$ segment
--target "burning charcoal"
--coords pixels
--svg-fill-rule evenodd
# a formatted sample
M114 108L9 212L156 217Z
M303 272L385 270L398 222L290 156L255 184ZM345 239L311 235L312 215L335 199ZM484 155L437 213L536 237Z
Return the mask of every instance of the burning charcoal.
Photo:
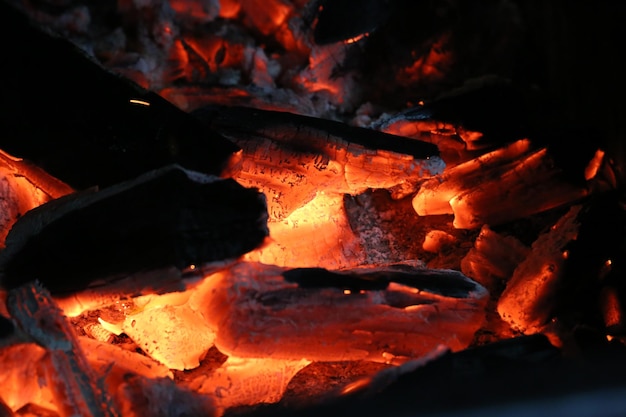
M186 303L181 305L172 305L162 301L163 305L151 308L144 308L140 311L127 314L123 321L117 325L118 329L115 334L125 333L149 356L170 369L182 370L196 368L199 364L200 360L213 345L215 338L214 332L204 322L201 316L193 311ZM107 325L108 329L115 326Z
M462 229L478 228L486 224L494 226L578 201L594 192L606 191L608 187L598 173L606 162L602 151L598 150L591 160L587 160L588 166L578 172L582 180L572 181L571 173L556 164L548 148L533 148L528 140L521 140L451 168L447 172L424 183L414 198L413 203L416 212L421 215L454 213L454 227Z
M13 415L16 417L64 417L53 410L46 408L30 403L22 407Z
M178 20L188 20L202 23L206 23L216 18L220 12L220 7L219 0L171 0L170 2L172 9L176 12Z
M200 385L198 392L210 395L222 409L226 409L239 406L275 403L281 399L291 379L302 369L308 365L310 361L303 359L244 358L230 356L217 370L208 375L200 377L193 381L193 385Z
M491 288L495 281L508 281L511 277L515 269L528 255L530 250L524 244L514 237L500 234L492 230L487 226L483 226L478 237L476 239L473 247L461 261L461 269L464 274L480 283L486 287Z
M0 247L4 247L4 242L9 231L17 219L33 208L51 200L73 192L72 188L24 160L12 156L0 150L0 207Z
M184 417L189 416L218 417L219 415L215 402L212 398L178 386L169 378L147 378L137 375L132 375L127 377L117 393L117 401L122 404L121 410L124 417Z
M220 108L210 107L194 112L199 118L231 139L243 149L242 168L235 178L247 186L260 187L267 195L271 220L282 220L294 210L311 201L320 189L329 194L355 194L370 188L391 188L407 183L413 183L440 172L443 168L443 162L438 158L436 146L426 143L386 134L368 129L352 127L343 123L288 113L257 110L248 108Z
M567 285L561 292L555 310L558 318L568 323L584 324L605 334L617 336L623 335L626 328L624 318L624 303L626 299L626 284L623 279L626 264L626 211L623 202L623 191L615 191L594 196L586 202L578 217L580 228L577 239L569 243L565 249L569 252L563 270ZM597 303L589 301L596 298ZM602 316L602 323L598 320Z
M389 281L388 286L382 290L352 290L339 282L339 287L303 288L291 281L309 275L306 271L291 271L280 267L250 263L242 263L207 279L207 295L200 309L211 326L217 329L216 347L223 353L240 357L257 357L320 360L369 360L385 362L397 357L416 358L443 344L456 351L467 346L484 319L487 290L457 272L448 270L425 270L408 262L404 264L337 271L338 275L353 276L350 281ZM328 308L332 308L333 314L328 314Z
M116 416L120 415L108 393L89 364L73 329L46 289L37 283L29 283L8 292L7 307L11 316L25 334L29 335L36 344L44 348L47 357L42 360L45 370L46 380L53 393L53 401L61 415L102 416Z
M263 246L245 255L244 259L255 262L294 267L319 267L335 269L351 267L368 263L372 256L365 247L363 239L355 235L348 220L343 203L343 195L328 194L322 191L317 194L310 202L292 212L288 217L281 221L272 221L268 222L271 239Z
M551 319L554 312L556 298L559 296L559 289L564 278L563 270L565 261L570 254L565 248L569 243L577 238L580 226L577 216L583 206L577 205L571 207L567 213L547 232L542 235L532 244L531 253L515 270L498 302L497 310L501 317L515 328L526 333L534 333L538 331Z
M376 374L342 387L315 404L296 404L292 406L282 403L253 414L258 417L284 417L296 415L304 417L323 416L368 415L433 415L468 416L488 415L494 411L494 395L501 401L511 405L511 412L496 413L492 415L508 415L518 413L521 402L536 400L545 395L546 381L550 382L548 386L561 391L561 387L569 387L573 396L580 395L579 385L586 378L592 378L601 388L603 378L601 374L579 364L571 368L559 350L550 344L544 335L534 335L514 338L458 352L450 352L440 348L432 351L428 356L418 360L409 361L397 367L384 369ZM548 407L548 412L538 415L554 415L552 407ZM605 364L602 368L605 376L611 373ZM486 408L477 410L481 404Z
M413 207L420 216L427 215L452 214L453 212L450 202L456 195L460 194L465 190L480 186L484 182L487 175L498 177L505 171L513 167L517 160L530 152L532 146L530 140L524 139L512 143L505 147L484 154L467 162L448 168L440 175L423 183L413 199Z
M3 90L4 103L9 103L1 120L2 135L0 148L14 156L27 160L74 188L83 189L94 186L109 186L172 163L176 163L201 172L218 175L224 171L237 147L222 137L204 128L193 118L159 96L106 70L71 43L47 31L38 29L27 17L4 1L0 5L4 23L0 27L0 41L4 52L12 58L12 65L3 65L0 74L2 80L11 80Z
M128 291L163 291L170 287L181 289L181 270L188 268L201 270L205 266L213 266L234 260L260 245L267 236L267 214L263 196L256 190L244 188L231 179L222 179L171 166L142 175L133 180L106 188L101 191L76 193L50 202L30 211L15 224L7 239L7 248L1 255L2 282L5 287L13 287L38 278L54 293L73 292L98 284L98 280L112 281L116 278L131 276ZM172 267L176 275L147 272L171 271Z
M2 372L0 372L0 383L2 387L0 397L14 412L30 403L47 409L56 410L51 385L40 384L40 381L46 381L46 350L34 343L30 342L0 348L0 364L2 364Z
M132 374L138 375L148 378L156 378L173 377L172 373L170 369L142 354L124 349L118 346L102 342L86 337L79 337L78 340L90 364L99 375L105 375L105 381L111 392L114 392L124 380L125 376Z
M426 235L422 247L425 251L433 253L438 253L443 249L450 246L456 242L456 238L450 234L446 232L439 230L430 230Z
M457 90L449 92L425 104L409 109L383 121L379 121L377 127L383 130L389 129L389 125L402 121L414 122L418 131L449 134L449 129L464 141L468 150L491 148L526 137L529 132L530 103L524 92L510 81L496 78L482 78L469 81ZM443 127L448 129L444 132L438 131Z
M592 196L583 203L575 206L548 232L537 239L528 258L519 265L501 297L498 306L499 314L508 316L508 321L523 330L532 331L539 329L549 320L556 320L563 330L572 332L574 327L586 326L611 335L617 335L623 330L624 274L624 259L626 223L626 213L623 206L621 192L608 192Z
M317 22L314 29L314 39L317 44L324 44L344 41L368 34L374 30L388 19L390 15L395 8L397 2L385 0L369 0L365 1L353 0L326 1L322 0L318 8L317 18Z

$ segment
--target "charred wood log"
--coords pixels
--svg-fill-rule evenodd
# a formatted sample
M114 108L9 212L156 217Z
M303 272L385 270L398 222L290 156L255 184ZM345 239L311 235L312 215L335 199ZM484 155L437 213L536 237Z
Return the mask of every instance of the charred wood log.
M570 159L560 156L553 146L539 147L527 139L523 139L450 168L442 174L424 182L413 199L413 207L419 215L438 214L454 214L454 227L464 229L479 228L485 224L494 226L559 207L578 202L593 194L605 192L616 186L610 161L602 149L584 150Z
M34 342L45 349L49 353L46 361L49 369L46 373L49 385L53 387L56 406L62 415L77 415L93 417L118 416L120 414L110 395L106 390L102 382L98 380L78 342L75 332L62 312L54 302L49 292L36 283L32 282L11 290L7 299L7 307L12 317L24 333L31 337Z
M410 123L416 132L421 132L422 135L435 134L450 136L454 135L456 139L464 142L467 150L486 149L496 147L529 136L533 125L534 114L538 105L534 97L537 93L531 89L517 84L510 80L496 77L483 77L466 81L461 87L444 92L438 96L419 105L378 121L374 127L384 131L394 131L394 126L403 123Z
M183 169L177 166L169 166L97 192L76 193L50 202L30 211L17 222L8 237L6 250L1 253L2 284L7 287L14 287L37 278L53 293L83 289L98 280L126 276L152 270L172 268L178 271L173 282L176 286L182 270L191 266L201 267L206 264L217 264L236 259L261 244L267 236L267 214L264 198L257 190L247 189L230 179L222 179ZM141 288L167 286L167 273L162 282L155 278L165 274L147 275L135 283Z
M459 352L436 355L413 369L398 370L386 369L371 377L344 387L317 403L281 403L238 415L259 417L272 416L342 416L347 414L368 415L478 416L491 415L587 415L589 406L595 409L593 413L608 416L621 413L626 407L623 397L625 388L622 375L624 370L623 348L605 343L600 353L587 361L579 361L580 357L569 357L552 345L543 334L513 338Z
M5 80L2 97L3 116L0 122L1 133L0 148L15 156L29 160L53 176L78 189L94 186L109 186L165 165L175 163L207 174L220 175L229 163L236 146L219 135L202 127L196 120L161 97L107 70L73 44L49 30L42 30L24 14L3 0L0 4L0 13L3 17L3 23L0 27L0 46L10 62L0 68L0 78Z
M267 193L270 218L274 220L282 219L314 198L317 192L341 194L356 194L370 188L380 188L393 189L399 198L416 189L414 185L424 178L441 172L444 166L435 145L420 141L387 134L369 129L354 127L341 122L288 113L239 107L206 107L192 112L205 123L230 139L243 149L242 164L236 178L245 185L258 187Z
M546 330L550 323L556 323L557 333L564 334L580 326L601 329L611 335L621 335L623 323L623 301L625 296L623 280L625 244L626 216L617 191L592 197L583 204L573 206L546 232L539 236L533 244L530 253L515 270L499 300L497 308L501 316L519 330L529 333Z
M243 357L259 357L319 360L369 360L381 362L394 362L422 356L442 344L455 351L467 347L483 321L488 294L484 288L456 271L431 271L407 262L402 264L377 267L363 267L334 273L303 269L291 270L274 266L250 263L240 263L217 275L207 284L210 288L200 310L217 332L215 345L225 354ZM318 287L311 275L320 273L322 281ZM338 279L336 285L323 275L334 274Z

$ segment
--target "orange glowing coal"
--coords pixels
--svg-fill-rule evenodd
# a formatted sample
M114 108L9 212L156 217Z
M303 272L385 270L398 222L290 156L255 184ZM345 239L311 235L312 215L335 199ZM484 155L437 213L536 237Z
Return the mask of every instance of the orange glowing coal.
M528 137L482 151L468 143L482 134L439 120L400 120L387 127L387 133L432 142L442 149L441 155L418 156L400 151L368 148L356 141L300 126L263 127L252 134L240 133L228 137L241 148L230 176L243 187L254 188L265 195L269 235L264 244L235 259L224 259L216 268L196 263L182 270L174 266L104 282L67 294L51 293L36 280L0 293L0 317L12 330L0 342L0 415L5 407L11 415L98 416L163 416L163 409L176 415L220 416L233 407L280 402L296 374L314 363L347 361L366 370L367 377L348 381L339 391L343 395L366 388L380 370L403 366L415 369L433 358L477 344L477 331L493 325L491 315L510 326L501 333L490 328L496 338L508 337L512 330L527 333L541 332L549 316L545 300L554 297L561 270L568 257L567 244L578 237L577 217L581 199L606 186L600 178L608 172L606 153L599 148L587 165L580 185L566 182L547 147L536 147ZM170 0L171 12L183 25L214 25L221 30L179 33L176 26L159 26L172 41L161 58L166 61L150 80L163 97L188 111L210 104L244 104L266 109L303 108L313 114L364 106L353 75L335 71L350 49L367 40L370 34L326 45L316 45L302 26L303 2L247 0L196 1ZM0 243L3 248L10 229L27 212L76 191L32 164L0 151ZM415 54L411 63L396 70L396 81L401 88L440 80L456 59L445 47L451 34L446 34L425 54ZM493 228L553 209L571 208L530 246ZM617 293L602 292L606 325L615 330L623 321L623 310ZM141 291L144 281L158 281L159 274L179 276L182 287L167 292ZM323 387L328 381L317 380L312 383Z

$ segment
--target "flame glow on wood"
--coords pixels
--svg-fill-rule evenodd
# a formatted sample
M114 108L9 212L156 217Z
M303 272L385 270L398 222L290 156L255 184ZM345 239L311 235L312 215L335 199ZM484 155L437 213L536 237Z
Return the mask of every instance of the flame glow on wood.
M215 346L227 355L284 359L335 360L368 360L387 362L389 357L419 357L442 343L455 351L467 346L477 328L482 324L487 294L485 289L477 285L464 296L458 297L443 296L393 282L384 290L360 291L345 293L341 288L301 288L284 277L286 269L274 266L250 263L241 263L211 278L211 296L203 302L202 313L217 331ZM385 273L385 267L362 270ZM420 275L419 267L414 273ZM329 309L335 314L326 314Z

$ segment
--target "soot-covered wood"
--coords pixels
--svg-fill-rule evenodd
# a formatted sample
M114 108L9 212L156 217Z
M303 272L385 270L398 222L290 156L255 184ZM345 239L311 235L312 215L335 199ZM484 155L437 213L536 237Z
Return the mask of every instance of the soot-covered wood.
M82 189L93 186L108 186L171 163L177 163L187 168L210 174L219 175L227 165L232 153L237 151L237 147L226 139L202 127L195 119L154 93L103 68L73 44L48 30L41 29L26 16L4 1L0 1L0 44L3 56L3 64L0 68L0 79L3 83L1 99L3 115L0 119L0 148L15 156L30 160L44 170L75 188ZM133 104L132 99L144 101L150 105Z
M53 201L30 211L17 222L7 238L7 248L1 255L2 285L12 287L31 280L39 280L53 293L83 289L97 280L173 266L181 270L189 266L235 259L260 245L267 236L267 214L264 196L254 189L246 189L231 179L223 179L181 169L177 166L171 166L142 175L134 180L116 185L97 192L76 193Z

